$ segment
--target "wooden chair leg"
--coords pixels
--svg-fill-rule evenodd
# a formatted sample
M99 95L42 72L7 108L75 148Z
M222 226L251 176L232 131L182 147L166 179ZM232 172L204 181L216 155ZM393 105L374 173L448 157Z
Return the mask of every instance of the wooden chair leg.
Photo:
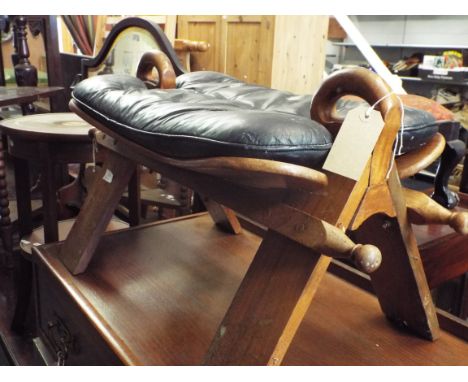
M202 200L211 217L216 225L221 229L226 232L234 234L240 234L242 230L240 223L234 211L218 203L207 197L202 196Z
M92 256L101 236L104 232L110 220L126 186L135 170L135 166L134 162L127 159L112 151L107 151L106 159L94 181L78 217L70 233L61 250L60 256L62 261L73 274L79 274L85 270Z
M0 223L0 227L1 237L2 242L4 251L4 256L3 260L0 265L4 266L8 269L12 269L14 267L13 254L14 245L13 242L13 227L11 222L5 222Z
M41 163L40 167L41 171L41 185L44 220L44 235L45 243L54 242L58 241L59 234L58 231L58 211L57 188L57 181L55 174L56 166L48 154L49 152L48 143L40 143L39 146L42 153Z
M466 146L464 142L460 140L447 141L440 160L440 165L435 178L434 187L434 192L431 197L439 204L447 208L452 209L456 207L460 201L457 193L449 189L448 185L449 179L455 167L458 165L465 154L466 150Z
M272 231L268 231L221 324L205 358L205 365L279 365L283 358L314 296L318 286L330 262L330 258L318 254L283 236Z
M141 177L140 170L140 166L137 165L133 174L131 177L128 185L129 221L130 226L136 226L140 224L141 210L141 198L140 181Z
M29 310L32 290L32 263L21 256L16 254L14 261L15 265L14 273L16 296L17 300L11 326L12 329L18 333L23 333L25 328L27 318L27 314ZM33 225L32 216L29 171L29 166L27 160L17 158L13 158L16 194L17 198L18 230L19 236L22 237L31 233Z
M24 334L27 327L28 315L30 307L32 291L33 268L32 263L21 256L18 256L14 271L15 286L16 292L16 298L17 300L14 313L11 324L11 329L18 334Z
M396 172L392 172L389 185L397 217L390 218L382 214L375 215L368 219L354 234L355 240L372 244L381 249L383 261L379 269L371 275L372 284L377 295L382 309L386 316L392 321L400 325L407 327L424 338L435 340L439 335L439 328L435 310L424 272L416 240L407 217L406 205L402 189Z

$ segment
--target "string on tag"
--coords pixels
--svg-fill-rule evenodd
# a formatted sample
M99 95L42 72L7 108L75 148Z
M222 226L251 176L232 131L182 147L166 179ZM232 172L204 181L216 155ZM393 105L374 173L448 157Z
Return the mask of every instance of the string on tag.
M402 154L403 143L404 129L405 129L404 122L404 106L402 101L400 97L394 92L390 92L378 100L371 106L367 110L364 117L369 118L370 116L370 112L375 109L376 106L381 102L392 95L395 95L398 100L400 104L401 109L401 113L400 128L398 132L396 137L396 141L394 146L392 158L388 171L386 175L386 179L388 179L392 168L395 162L395 157Z

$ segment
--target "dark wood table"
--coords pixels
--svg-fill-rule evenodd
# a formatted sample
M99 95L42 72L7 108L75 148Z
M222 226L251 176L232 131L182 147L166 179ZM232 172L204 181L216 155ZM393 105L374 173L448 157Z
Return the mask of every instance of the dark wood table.
M1 259L0 263L11 267L13 246L12 237L12 229L9 206L5 166L5 149L3 146L3 139L0 139L0 232L5 252L5 257ZM53 95L57 95L65 89L61 87L10 87L0 86L0 107L15 105L22 105L29 104L36 101L40 98L47 98ZM2 119L0 114L0 120Z
M59 165L65 165L71 163L86 163L92 161L92 141L88 134L91 126L72 113L47 113L36 114L0 121L0 131L8 137L8 151L12 159L14 167L18 218L18 229L20 238L30 234L33 228L30 181L30 163L36 163L39 167L41 179L42 205L45 242L53 242L59 240L57 195L58 185L56 173ZM29 305L32 285L32 267L31 262L18 255L17 262L17 292L18 300L12 326L18 333L22 331Z
M37 282L37 301L39 312L40 338L45 341L55 333L47 330L49 321L73 336L73 340L80 346L68 347L67 365L109 365L114 364L149 365L195 365L200 364L260 243L260 237L246 230L238 235L228 234L216 229L208 214L199 214L103 235L98 253L84 274L74 277L56 256L63 244L53 243L35 248L32 255L38 263ZM468 365L468 346L465 341L442 331L439 341L431 342L414 336L389 324L381 310L376 297L327 273L307 313L284 360L286 365ZM45 362L57 362L57 349L49 348L52 352Z
M31 199L29 173L29 162L36 163L40 166L45 242L52 242L58 240L57 188L58 184L56 177L56 166L62 164L92 162L92 141L88 134L92 126L85 122L73 113L48 113L44 114L37 114L0 121L0 129L8 138L8 152L12 156L14 167L18 214L18 222L20 237L31 233L32 229Z
M40 98L49 97L58 93L65 89L62 87L8 87L0 86L0 107L18 104L26 104L37 101Z

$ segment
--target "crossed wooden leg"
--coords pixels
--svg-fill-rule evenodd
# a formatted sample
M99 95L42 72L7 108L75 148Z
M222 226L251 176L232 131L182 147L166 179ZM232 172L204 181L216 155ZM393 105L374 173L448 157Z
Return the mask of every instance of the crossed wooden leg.
M270 230L264 239L227 312L219 328L205 359L206 365L280 365L283 358L312 300L331 259L313 252L309 249Z
M307 193L304 199L292 194L286 204L274 204L265 209L252 209L252 214L270 228L235 296L230 307L219 328L205 359L205 364L280 364L313 298L319 284L332 258L321 255L322 251L313 248L334 248L331 253L350 257L363 252L364 266L372 259L366 246L356 245L344 235L344 230L349 226L367 188L367 178L366 174L357 182L329 173L327 192ZM426 338L435 339L438 335L438 327L434 309L420 261L418 249L408 221L405 201L398 177L394 170L389 186L396 217L391 218L375 215L367 220L357 232L358 242L373 243L382 248L384 258L381 270L372 277L382 308L387 316L396 321L405 323L413 330ZM62 247L61 258L65 265L75 274L83 272L89 261L122 193L134 170L134 162L111 150L107 150L107 157L100 174L95 181L69 237ZM226 193L221 180L215 182L201 181L202 175L182 173L188 185L215 199L222 194L221 202L241 211L249 194L239 188ZM214 216L214 210L231 213L216 204L208 206ZM316 228L322 229L325 236L321 234L311 239ZM322 226L319 219L332 223ZM174 170L175 181L181 173ZM313 217L304 211L313 211ZM262 205L257 198L255 205ZM323 244L314 247L316 241Z

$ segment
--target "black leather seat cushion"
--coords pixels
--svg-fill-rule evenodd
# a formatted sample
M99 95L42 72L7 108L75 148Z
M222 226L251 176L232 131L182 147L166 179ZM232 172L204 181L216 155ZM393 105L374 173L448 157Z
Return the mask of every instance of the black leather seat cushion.
M312 167L321 166L332 144L332 138L328 130L318 123L304 116L273 109L259 110L255 104L237 99L222 98L217 94L204 94L183 89L160 90L156 89L148 90L140 79L124 75L104 75L87 79L78 84L73 91L73 97L78 103L81 109L119 134L149 149L161 154L177 158L203 158L217 156L238 156L277 160ZM284 96L275 94L276 104L281 105L281 97L290 97L289 93L284 92Z
M236 156L269 159L304 165L310 167L320 167L332 144L332 137L324 127L310 118L311 95L298 96L291 93L248 84L223 74L214 72L192 72L177 77L177 89L163 90L156 89L148 90L140 79L124 75L109 75L93 77L82 82L74 89L73 96L83 110L121 135L149 149L164 155L179 158L203 158L215 156ZM402 153L412 150L426 143L437 131L437 124L430 113L405 107L405 128ZM338 103L338 114L344 114L356 104L354 100L344 100Z
M240 102L258 109L292 113L306 117L310 117L310 107L312 100L312 95L304 95L300 96L259 86L246 84L241 81L221 73L202 71L187 73L177 78L177 88L189 90L202 94L209 94L217 97ZM404 119L403 144L400 155L425 145L438 131L438 123L430 112L404 106ZM336 105L336 116L344 118L348 111L366 102L355 97L353 98L341 98Z
M216 72L204 71L186 73L176 78L176 84L177 88L187 90L217 98L241 103L247 107L252 109L276 112L282 112L302 116L310 119L310 108L312 99L312 95L296 95L289 92L276 90L252 84L248 84L239 80L224 74Z

